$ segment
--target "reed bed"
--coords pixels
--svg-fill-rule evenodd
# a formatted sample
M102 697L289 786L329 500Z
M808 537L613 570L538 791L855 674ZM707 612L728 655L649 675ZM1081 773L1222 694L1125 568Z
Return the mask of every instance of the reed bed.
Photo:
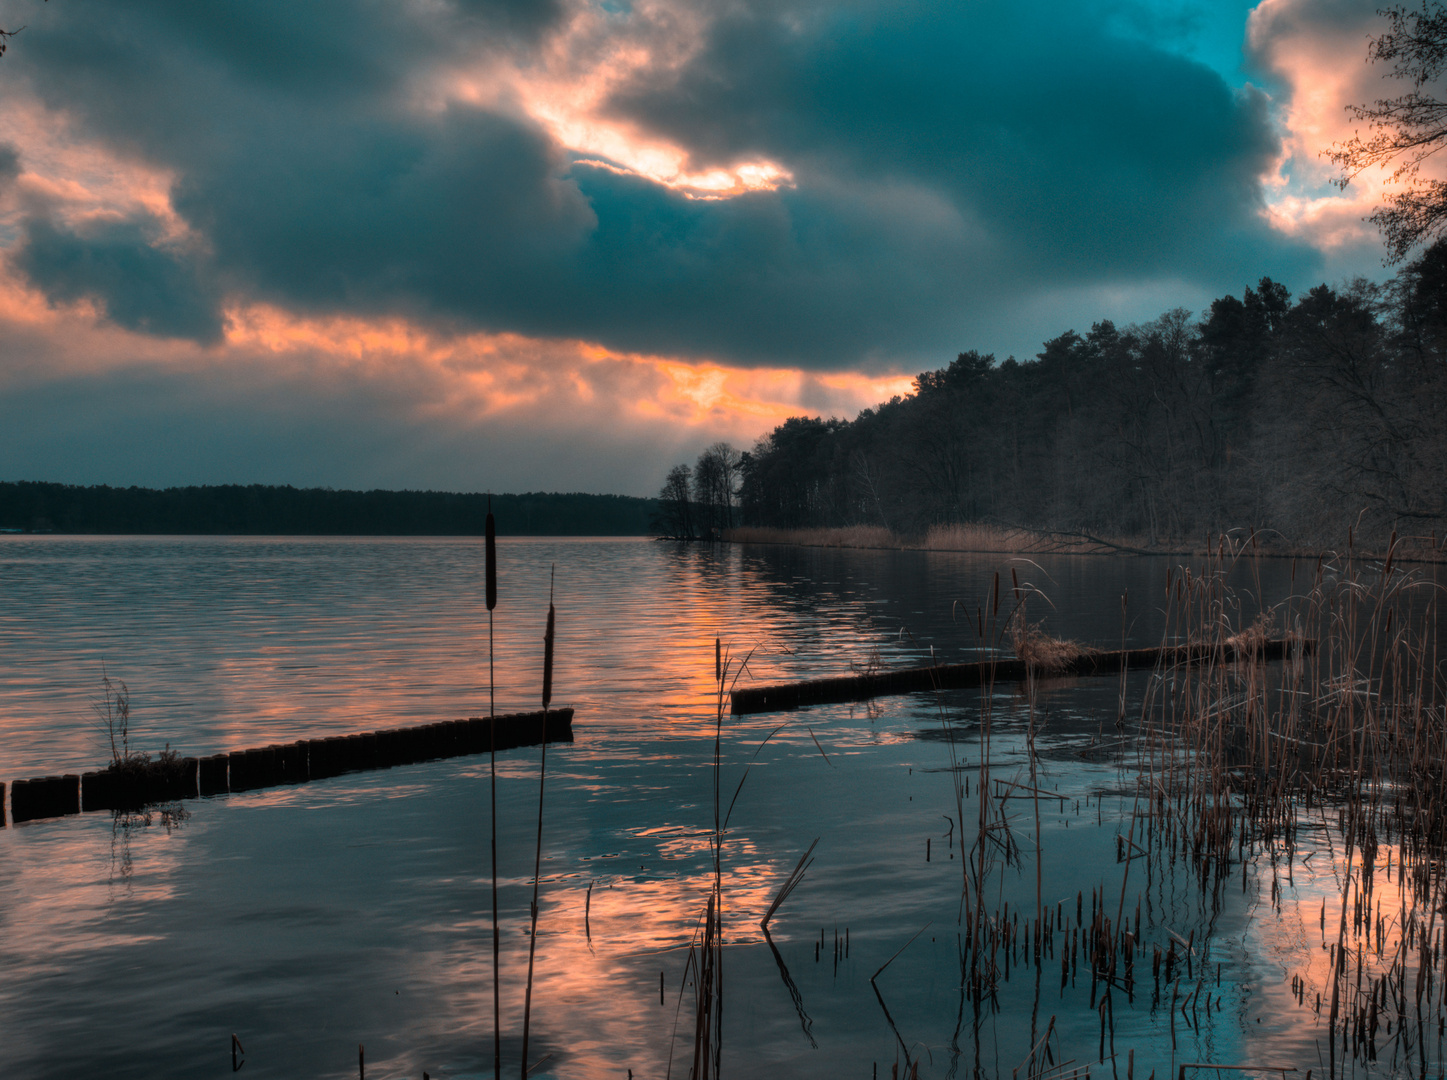
M1057 553L1066 554L1111 554L1143 551L1145 546L1141 541L1128 538L1101 538L1082 532L1042 530L986 523L957 523L932 526L922 540L908 546L925 550L1023 554Z
M1401 565L1394 536L1381 559L1348 549L1293 565L1291 596L1264 607L1257 540L1219 540L1209 557L1171 569L1151 603L1167 612L1162 644L1204 646L1204 659L1157 667L1127 713L1124 674L1113 736L1101 736L1121 771L1115 876L1065 903L1050 884L1041 810L1069 817L1069 798L1044 786L1037 749L1039 684L1083 647L1051 637L1028 616L1040 593L1016 577L995 580L968 617L983 650L1000 657L1009 648L1028 665L1022 732L1016 706L1009 737L1025 746L1028 769L999 765L1003 696L987 681L962 726L940 698L954 784L949 829L949 857L960 851L958 925L961 1006L949 1075L955 1076L970 1030L975 1042L974 1075L1046 1080L1088 1077L1092 1068L1133 1080L1138 1047L1116 1044L1116 1009L1144 994L1169 1028L1169 1077L1238 1068L1242 1063L1192 1061L1177 1040L1240 1018L1223 1014L1221 968L1210 952L1219 917L1254 882L1270 910L1280 912L1299 879L1325 883L1317 922L1323 966L1306 949L1289 982L1293 1005L1316 1036L1319 1060L1261 1064L1254 1071L1426 1077L1447 1074L1447 668L1438 646L1440 588L1420 569ZM721 864L727 817L719 820L718 770L727 668L718 656L719 703L715 748L714 879L689 960L696 990L692 1078L717 1076L721 1057L725 888ZM983 1020L1005 1009L1011 975L1034 982L1025 1055L1014 1068L982 1065ZM1077 1038L1041 1003L1045 972L1059 970L1058 995L1083 995L1099 1018L1099 1042L1082 1056ZM901 1037L895 1077L930 1071L911 1044ZM798 882L812 848L781 887L764 925ZM1285 638L1286 661L1267 663L1261 645ZM900 1035L877 985L883 1018ZM777 949L780 970L804 1017ZM1025 1017L1011 1011L1021 1039ZM1174 898L1153 908L1151 895Z
M1148 958L1155 994L1171 986L1171 1044L1174 1053L1177 1011L1193 1026L1213 1007L1197 941L1159 923L1142 927L1140 906L1125 903L1132 864L1139 860L1138 888L1180 863L1188 866L1206 910L1219 914L1235 881L1258 880L1277 910L1306 858L1329 858L1340 895L1322 901L1319 930L1329 961L1327 973L1294 973L1291 990L1299 1006L1325 1022L1324 1070L1333 1077L1351 1068L1422 1077L1442 1073L1447 1022L1447 959L1442 915L1447 912L1447 673L1437 647L1438 587L1395 561L1395 537L1382 561L1352 552L1295 567L1293 596L1275 607L1253 612L1260 589L1239 594L1225 585L1229 574L1257 554L1250 545L1221 545L1204 566L1178 568L1163 583L1169 640L1207 646L1207 662L1159 668L1149 682L1134 737L1120 740L1133 758L1134 805L1116 838L1124 875L1116 903L1101 889L1077 900L1074 925L1066 909L1051 910L1039 902L1043 852L1036 850L1037 905L1033 920L989 905L991 871L1021 856L999 799L980 798L977 837L964 887L963 917L969 946L964 981L977 1008L987 1007L1015 961L1037 967L1061 950L1061 989L1088 964L1091 1005L1101 1012L1100 1061L1114 1042L1114 995L1133 997ZM998 578L989 614L979 611L979 633L990 636L993 619L1017 653L1045 677L1074 645L1052 639L1027 619L1029 591L1013 581L1002 613ZM1258 647L1279 631L1298 644L1283 665L1266 665ZM993 695L983 695L981 793L991 785L989 744ZM1030 687L1030 791L1038 815L1042 793L1034 783L1034 687Z
M1146 537L1100 536L1086 531L1040 529L983 522L932 525L923 536L906 536L880 526L863 525L796 529L745 525L723 531L722 540L734 543L790 544L801 546L870 549L949 551L1001 554L1155 554L1214 558L1223 543L1235 549L1251 548L1257 555L1311 560L1333 557L1315 547L1290 542L1278 534L1260 534L1240 529L1224 537L1182 538L1153 542ZM1389 547L1395 564L1447 562L1447 538L1434 535L1377 537L1373 543L1352 542L1357 559L1386 559Z
M1065 554L1101 554L1138 553L1145 550L1141 541L1116 538L1100 538L1084 533L1050 531L982 523L933 525L924 536L905 536L879 526L856 525L839 527L794 529L749 526L725 530L722 537L727 542L742 543L792 544L802 546L899 550L921 550L1024 554L1058 553Z
M1387 1031L1394 1070L1426 1076L1429 1056L1441 1068L1446 1011L1442 913L1447 909L1447 802L1443 768L1447 765L1447 682L1437 642L1439 590L1430 580L1397 564L1395 536L1380 562L1352 551L1300 565L1295 596L1245 623L1242 600L1224 585L1227 570L1252 552L1223 546L1202 574L1186 569L1169 577L1165 597L1175 633L1222 648L1247 646L1247 659L1161 672L1143 714L1138 769L1147 845L1166 846L1193 865L1201 889L1216 904L1238 868L1244 880L1251 863L1270 875L1270 897L1275 906L1300 864L1302 831L1314 833L1313 850L1325 843L1338 867L1341 891L1333 928L1323 899L1320 930L1331 961L1325 985L1294 984L1298 1001L1328 1019L1328 1071L1379 1060ZM1279 620L1288 635L1317 642L1275 669L1250 658L1249 645L1264 640ZM1379 879L1396 862L1396 909L1385 918L1372 906Z

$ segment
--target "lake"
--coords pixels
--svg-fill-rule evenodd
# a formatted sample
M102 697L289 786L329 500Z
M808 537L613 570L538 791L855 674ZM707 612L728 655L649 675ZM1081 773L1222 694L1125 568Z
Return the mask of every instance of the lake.
M1032 702L1017 686L996 686L989 700L992 778L1051 793L1004 808L1014 833L991 879L991 911L1089 922L1092 908L1141 918L1141 948L1190 939L1192 973L1163 981L1139 969L1132 994L1113 994L1108 1019L1083 962L1063 975L1058 952L1036 962L1026 940L983 1006L962 991L962 835L978 804L978 785L961 799L956 781L978 775L984 701L975 690L722 719L720 788L733 807L723 848L723 1076L879 1077L909 1061L922 1076L1010 1076L1049 1031L1053 1076L1172 1076L1182 1062L1253 1062L1319 1069L1326 1020L1298 1001L1293 979L1322 964L1316 912L1340 889L1331 857L1297 867L1288 888L1260 861L1213 905L1183 860L1158 859L1150 874L1118 860L1135 793L1135 761L1116 721L1139 715L1150 673L1044 682ZM498 712L538 708L550 579L558 612L554 705L575 708L574 744L549 746L530 1054L535 1077L687 1077L693 1054L689 952L713 882L714 639L747 664L740 685L983 656L976 625L998 570L1029 594L1029 616L1055 634L1109 649L1162 642L1167 574L1186 558L1056 557L661 544L644 540L502 539L495 632ZM483 1077L493 1072L488 760L484 754L189 802L189 817L170 826L94 813L0 829L0 1076L206 1077L231 1073L231 1034L242 1042L247 1076L355 1077L362 1043L369 1077ZM104 674L130 688L133 748L199 754L488 713L488 636L481 542L461 539L93 538L0 537L0 781L100 767L110 750L95 711ZM518 1074L541 751L532 747L498 755L504 1072ZM1301 588L1290 560L1243 560L1230 575L1246 617ZM759 922L781 883L814 841L813 864L762 935ZM1038 776L1030 780L1026 733L1035 728Z

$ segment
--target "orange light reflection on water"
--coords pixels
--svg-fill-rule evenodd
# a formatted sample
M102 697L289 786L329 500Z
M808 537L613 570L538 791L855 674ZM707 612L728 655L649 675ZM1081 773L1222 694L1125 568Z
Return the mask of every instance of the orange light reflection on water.
M1393 1057L1392 1041L1402 1033L1393 1000L1405 985L1413 1057L1418 1057L1415 994L1424 932L1436 951L1440 949L1443 925L1440 913L1427 912L1413 900L1411 884L1402 873L1402 850L1398 845L1381 843L1366 866L1360 846L1353 852L1348 880L1348 857L1335 822L1329 831L1320 825L1300 829L1298 856L1289 870L1283 855L1274 867L1264 858L1256 866L1260 894L1240 937L1246 958L1270 969L1274 976L1260 978L1248 1003L1246 1031L1283 1053L1307 1060L1329 1057L1328 1034L1333 989L1332 966L1339 939L1344 943L1345 965L1339 980L1336 1055L1340 1064L1343 1026L1351 1033L1359 1011L1367 1014L1372 993L1378 992L1376 1048L1381 1063ZM1430 1061L1443 1061L1436 1019L1442 1007L1442 979L1434 977L1421 998L1421 1015L1429 1021L1427 1056ZM1344 899L1346 907L1345 933L1340 932ZM1407 927L1416 922L1408 944Z
M659 846L666 862L687 860L690 867L675 876L633 875L621 866L617 872L586 880L579 874L543 878L532 1005L532 1061L549 1052L571 1077L615 1077L621 1064L641 1075L657 1075L665 1068L675 1016L679 1016L677 1053L686 1053L691 1043L692 986L682 985L688 966L688 950L700 928L714 876L708 866L709 832L678 828ZM491 1043L492 961L486 949L458 949L416 956L416 977L448 987L443 1027L480 1045ZM740 842L727 847L723 885L726 947L761 941L758 924L783 875L750 842ZM522 1032L528 941L526 919L514 917L502 926L501 1012L504 1044L516 1044ZM486 942L490 937L490 920L481 913L444 928L460 942ZM512 879L514 888L529 884L525 879Z

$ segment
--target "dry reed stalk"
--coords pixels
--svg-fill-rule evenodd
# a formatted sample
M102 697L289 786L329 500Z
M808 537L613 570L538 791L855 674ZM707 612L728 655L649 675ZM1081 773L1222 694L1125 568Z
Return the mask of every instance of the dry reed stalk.
M522 1047L522 1080L526 1080L529 1071L528 1063L531 1005L538 920L541 854L544 814L544 796L546 771L547 717L552 695L555 625L555 610L553 602L553 581L550 579L550 600L546 624L542 697L544 724L540 765L538 814L533 895L530 909L531 921L527 980L526 984Z
M1031 680L1041 675L1063 672L1072 664L1090 654L1090 650L1073 641L1054 638L1043 631L1043 622L1028 623L1024 606L1016 608L1006 626L1006 638L1017 657L1027 665ZM1032 694L1027 685L1027 692Z
M496 731L495 688L494 611L497 599L496 528L489 497L485 526L485 602L488 613L489 671L489 716L491 835L491 877L493 977L494 1063L494 1078L501 1078L500 1019L500 950L497 867Z
M760 923L762 929L767 930L768 924L777 910L799 884L812 861L810 857L819 841L819 837L814 839L794 869L782 882Z
M1138 780L1128 828L1118 844L1125 865L1115 917L1108 916L1105 881L1092 891L1089 918L1078 906L1075 921L1044 905L1039 803L1060 797L1042 789L1035 770L1035 678L1080 656L1080 645L1055 640L1027 618L1033 587L1012 574L1013 603L1002 604L999 574L972 621L981 647L993 657L1007 641L1028 664L1030 781L1011 780L992 795L996 707L989 679L980 691L977 836L961 849L961 984L976 1013L1000 1005L995 993L1020 964L1035 967L1063 940L1062 993L1083 958L1101 1011L1101 1053L1113 1035L1114 993L1134 993L1134 961L1156 935L1153 976L1170 988L1172 1040L1178 1012L1197 1037L1213 1013L1206 968L1209 940L1184 925L1178 935L1159 914L1143 929L1140 903L1132 926L1125 900L1132 883L1147 894L1184 864L1213 910L1236 879L1246 888L1250 869L1277 910L1301 867L1298 829L1319 826L1333 865L1347 865L1335 938L1329 945L1332 987L1319 986L1315 1006L1328 1022L1332 1076L1348 1054L1367 1062L1387 1053L1424 1073L1431 1020L1447 1025L1447 962L1439 913L1447 906L1447 680L1436 643L1437 587L1400 568L1395 540L1382 560L1368 559L1351 543L1341 555L1320 558L1311 574L1292 569L1293 596L1271 607L1263 601L1259 537L1217 537L1204 560L1193 560L1166 574L1162 646L1199 645L1189 662L1171 650L1142 693L1134 750ZM1011 837L1006 800L1029 793L1036 812L1036 901L1033 921L1009 910L987 910L997 868L1028 854ZM701 991L695 1025L696 1076L717 1068L719 976L700 954ZM698 946L716 947L721 935L719 851L728 820L718 821L719 728L715 733L715 881ZM1316 641L1317 649L1291 651L1280 665L1265 663L1259 647L1277 625L1288 642ZM808 852L774 897L765 925L807 866ZM962 827L969 778L956 777L956 807ZM1229 587L1228 576L1249 573L1248 591ZM1031 1012L1030 1045L1039 1047L1036 1012ZM1027 1054L1026 1080L1042 1075ZM1303 981L1293 989L1300 1004L1309 998ZM1391 1032L1389 1047L1379 1046L1380 1026ZM1125 728L1124 689L1116 725ZM1398 892L1384 897L1383 876Z
M1168 578L1169 625L1177 637L1211 644L1218 660L1197 669L1164 672L1169 698L1148 704L1147 728L1158 724L1164 739L1159 768L1152 752L1149 845L1156 840L1196 862L1201 888L1218 892L1233 863L1243 870L1257 852L1270 858L1272 902L1279 906L1281 870L1290 884L1302 807L1320 806L1327 839L1339 831L1346 850L1346 871L1330 958L1328 1029L1330 1074L1335 1075L1340 1054L1375 1060L1378 1011L1388 1005L1396 1053L1426 1065L1426 1019L1447 1020L1435 975L1437 958L1425 945L1436 931L1436 916L1447 896L1440 870L1447 842L1442 750L1447 748L1447 717L1436 640L1437 586L1394 570L1399 542L1393 537L1381 562L1364 558L1351 541L1342 556L1319 560L1308 592L1248 619L1248 605L1223 584L1237 560L1259 554L1254 538L1234 547L1223 540L1204 567ZM1399 893L1392 952L1383 956L1385 922L1371 908L1385 843L1397 844ZM1290 639L1317 638L1319 650L1290 657L1278 673L1267 669L1252 653L1280 613ZM1363 983L1364 957L1382 956L1383 975ZM1392 848L1385 849L1387 878L1391 880ZM1195 1010L1200 990L1187 998ZM1294 992L1305 1002L1305 983ZM1356 958L1355 980L1347 965Z
M1142 541L1126 538L1103 538L1084 533L1035 529L986 523L955 523L931 526L922 541L906 545L927 550L1022 554L1060 553L1065 554L1117 554L1123 552L1144 552Z

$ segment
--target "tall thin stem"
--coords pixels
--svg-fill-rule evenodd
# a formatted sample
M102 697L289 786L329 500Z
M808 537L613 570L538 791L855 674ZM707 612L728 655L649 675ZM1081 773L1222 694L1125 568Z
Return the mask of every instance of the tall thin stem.
M500 949L497 873L496 730L494 652L494 609L497 601L496 580L496 530L489 497L485 528L485 599L489 621L489 709L491 836L491 888L492 912L494 1047L494 1078L501 1078L500 1020Z
M545 783L548 712L551 700L555 621L555 613L550 582L550 601L546 629L542 701L543 705L543 724L539 790L539 802L533 897L531 905L531 922L527 979L525 993L521 1072L522 1080L527 1080L531 998L533 983L539 907L539 890Z
M494 1034L494 1077L501 1077L500 1018L500 952L497 873L497 810L496 787L496 725L493 634L493 612L489 609L489 708L491 831L491 888L492 912L493 992Z

